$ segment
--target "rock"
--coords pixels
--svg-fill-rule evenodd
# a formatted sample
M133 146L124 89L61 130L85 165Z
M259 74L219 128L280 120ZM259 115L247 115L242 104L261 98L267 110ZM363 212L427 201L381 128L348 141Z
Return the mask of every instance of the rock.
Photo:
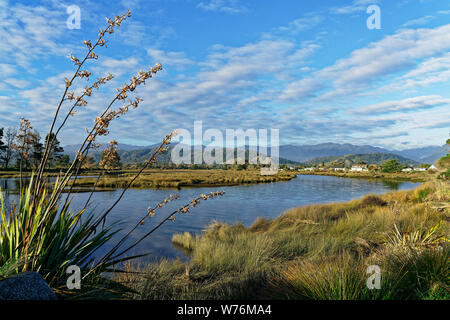
M20 274L19 274L0 281L0 300L57 300L56 296L44 279L38 272L25 272Z

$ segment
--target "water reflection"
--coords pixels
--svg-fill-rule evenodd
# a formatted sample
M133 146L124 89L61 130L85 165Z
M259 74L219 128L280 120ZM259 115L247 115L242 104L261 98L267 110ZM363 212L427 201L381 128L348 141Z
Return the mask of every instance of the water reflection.
M402 182L390 180L382 180L383 185L384 185L393 190L397 190L399 189Z

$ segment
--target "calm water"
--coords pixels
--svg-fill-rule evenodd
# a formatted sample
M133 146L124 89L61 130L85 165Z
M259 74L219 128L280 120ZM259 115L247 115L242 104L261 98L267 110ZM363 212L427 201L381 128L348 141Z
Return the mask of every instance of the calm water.
M285 182L240 186L209 188L193 188L177 190L128 190L123 199L110 214L107 223L116 222L125 232L145 215L149 206L153 206L171 194L177 194L181 197L157 211L156 216L140 227L135 234L135 239L146 233L157 223L171 212L203 193L220 190L227 191L224 196L202 202L188 214L178 214L175 222L169 221L138 246L133 253L142 253L152 252L148 259L158 259L164 257L172 258L177 257L184 258L184 254L172 245L171 238L173 234L185 232L198 233L214 221L233 223L240 222L247 226L251 225L257 217L275 218L288 209L309 204L342 201L346 201L357 198L369 193L381 194L394 190L402 190L415 188L419 183L404 182L396 183L371 180L342 178L326 176L300 175L295 179ZM94 193L89 210L93 210L97 214L101 214L119 195L121 190ZM73 209L82 208L89 195L88 193L79 193L74 195L72 203ZM0 187L4 190L12 190L17 188L18 184L17 179L0 179ZM15 193L6 191L6 201L12 201L18 197Z

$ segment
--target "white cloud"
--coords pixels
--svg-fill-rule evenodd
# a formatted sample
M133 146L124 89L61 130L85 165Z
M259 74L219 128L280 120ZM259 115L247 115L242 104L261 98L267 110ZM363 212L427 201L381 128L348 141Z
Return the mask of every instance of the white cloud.
M62 54L67 51L56 43L56 39L64 33L66 27L65 22L65 11L53 9L41 6L34 7L30 6L20 5L9 6L3 3L0 7L3 16L0 20L0 38L3 40L0 44L0 54L4 62L8 62L24 67L29 67L31 60L39 56L54 54Z
M393 35L387 36L380 41L374 42L363 48L353 51L348 58L341 59L332 65L324 68L313 73L312 78L323 83L329 83L330 87L328 91L318 98L323 99L333 99L337 97L356 94L371 87L387 77L415 67L423 59L441 55L450 49L450 24L432 29L402 30ZM311 86L312 92L305 92L302 85L307 80L301 79L298 84L293 83L287 88L289 97L292 99L296 98L294 87L299 88L298 97L311 96L317 95L316 88Z
M244 13L248 10L246 6L242 5L239 0L208 0L210 1L205 1L198 3L197 7L206 11L222 12L234 14L239 13Z
M353 14L361 12L366 10L369 5L372 5L377 3L379 1L375 0L354 0L351 5L343 6L335 6L330 9L331 13L336 14Z
M139 65L139 59L132 57L123 59L105 58L100 61L99 66L92 68L99 73L104 72L102 73L107 73L107 72L111 73L115 77L119 77L125 74L136 73Z
M147 54L153 59L155 63L159 62L164 66L162 67L169 66L174 66L177 68L183 68L194 64L194 61L186 57L184 52L163 51L163 50L152 48L147 49Z
M9 76L15 73L16 71L16 67L12 64L8 64L0 63L0 75L4 77L7 76Z
M440 95L431 95L427 96L421 96L409 98L401 100L387 101L373 105L363 107L351 112L359 114L382 114L392 112L415 110L427 108L431 108L450 104L450 99L441 97Z
M8 79L3 80L3 82L14 87L21 89L25 88L30 86L32 84L28 81L23 79L19 79L12 78Z
M427 24L430 20L434 19L434 17L430 15L411 20L408 21L401 26L406 27L422 25Z
M315 27L320 24L323 20L323 17L319 15L315 14L308 14L291 22L286 26L279 27L274 31L278 31L284 33L291 33L296 34L303 31L311 29Z

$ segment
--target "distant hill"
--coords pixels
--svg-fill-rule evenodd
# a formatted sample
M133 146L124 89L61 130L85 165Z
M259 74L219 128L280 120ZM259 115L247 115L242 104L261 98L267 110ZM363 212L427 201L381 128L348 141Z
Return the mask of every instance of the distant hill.
M410 149L399 151L393 152L403 156L407 158L413 159L422 163L426 163L433 164L434 162L447 154L447 151L444 146L429 146L427 147Z
M284 164L291 163L299 163L321 157L334 157L359 154L374 154L378 153L393 154L422 163L433 163L447 153L444 146L431 146L402 150L389 150L384 148L376 147L369 145L360 145L329 143L324 143L313 145L281 145L279 149L280 157L280 163ZM147 154L159 145L139 146L119 143L119 154L123 159L124 163L142 162ZM64 147L65 152L73 160L76 150L78 150L79 145L70 145ZM93 152L94 156L99 159L100 153ZM99 149L102 151L104 146Z
M369 164L374 164L381 165L384 161L392 159L397 159L400 164L406 165L417 166L421 164L416 161L406 158L396 154L390 153L374 153L370 154L350 154L342 156L336 156L320 157L309 160L303 163L306 165L317 165L325 162L325 165L333 163L344 163L348 167L354 164L362 162Z
M376 147L368 145L358 145L331 143L321 143L323 144L297 146L293 145L284 145L280 146L280 157L300 162L304 162L318 157L341 156L352 154L365 154L384 153L395 154L422 163L433 163L447 153L445 148L442 146L431 146L420 148L401 150L390 150L383 148Z
M119 143L118 153L120 157L122 164L131 164L142 163L146 161L150 155L154 153L157 149L159 145L154 145L154 146L136 149L127 148L123 149ZM171 162L171 153L175 145L169 146L168 152L158 156L158 163L160 164L164 163L165 164ZM90 152L90 155L94 157L97 162L101 160L102 148L99 150ZM294 161L281 158L279 158L279 164L297 164L299 163ZM194 150L195 149L191 148L191 163L194 163ZM223 152L224 157L223 162L225 162L226 150L224 147ZM246 149L245 158L248 159L248 151ZM237 158L237 150L234 150L235 158ZM74 151L72 156L74 156L76 151Z
M350 144L322 143L323 144L298 146L292 145L284 145L280 146L280 156L284 158L289 159L300 162L305 162L305 161L320 157L337 156L342 156L350 154L359 154L382 153L390 153L390 151L382 148L375 147L368 145L359 146Z

